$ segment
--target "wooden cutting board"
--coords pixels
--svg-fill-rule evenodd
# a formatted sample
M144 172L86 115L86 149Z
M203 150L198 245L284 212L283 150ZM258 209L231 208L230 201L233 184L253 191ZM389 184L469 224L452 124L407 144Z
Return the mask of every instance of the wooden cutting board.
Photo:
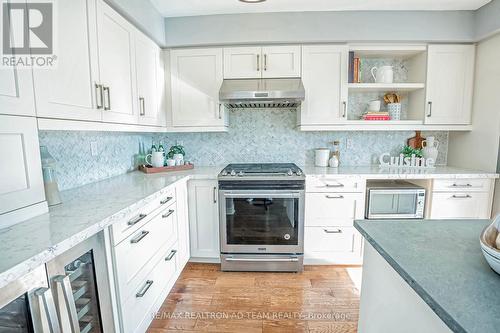
M407 145L415 149L422 149L422 142L426 139L421 136L421 131L416 131L415 134L415 136L408 139L407 141Z

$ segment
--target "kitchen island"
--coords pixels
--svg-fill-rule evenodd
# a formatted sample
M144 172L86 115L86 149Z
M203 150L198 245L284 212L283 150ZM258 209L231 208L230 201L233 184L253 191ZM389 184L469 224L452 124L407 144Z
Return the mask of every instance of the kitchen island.
M500 317L497 312L500 307L500 276L490 269L481 252L479 238L481 231L492 221L486 220L395 220L391 221L373 220L355 221L355 226L365 238L363 281L361 293L360 316L358 331L363 333L378 332L479 332L483 333L498 332L500 327Z

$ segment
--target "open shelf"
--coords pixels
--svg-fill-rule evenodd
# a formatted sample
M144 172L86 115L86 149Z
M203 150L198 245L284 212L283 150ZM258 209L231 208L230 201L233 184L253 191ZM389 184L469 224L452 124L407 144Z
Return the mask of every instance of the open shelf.
M426 84L422 83L392 83L388 84L382 83L349 83L347 87L351 90L364 91L392 91L409 92L417 90L424 89Z

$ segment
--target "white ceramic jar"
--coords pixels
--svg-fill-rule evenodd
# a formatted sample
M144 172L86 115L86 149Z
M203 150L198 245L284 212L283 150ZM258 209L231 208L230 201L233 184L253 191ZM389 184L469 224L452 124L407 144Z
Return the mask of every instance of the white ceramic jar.
M324 167L328 167L328 165L330 157L330 149L326 148L319 148L315 150L315 166Z

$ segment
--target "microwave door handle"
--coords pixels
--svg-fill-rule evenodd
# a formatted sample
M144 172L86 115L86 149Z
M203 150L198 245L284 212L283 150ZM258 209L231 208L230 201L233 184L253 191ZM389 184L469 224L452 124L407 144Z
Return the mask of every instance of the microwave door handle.
M68 315L72 333L80 333L80 329L76 307L76 305L73 294L70 281L69 276L65 275L58 275L53 279L57 286L60 286L63 293L65 304L66 310Z
M50 333L62 333L60 326L56 308L53 297L51 289L42 287L35 290L34 293L39 305L41 303L43 306L43 312L40 308L40 315L41 315L44 315L45 319L47 322ZM40 321L42 317L40 316Z

